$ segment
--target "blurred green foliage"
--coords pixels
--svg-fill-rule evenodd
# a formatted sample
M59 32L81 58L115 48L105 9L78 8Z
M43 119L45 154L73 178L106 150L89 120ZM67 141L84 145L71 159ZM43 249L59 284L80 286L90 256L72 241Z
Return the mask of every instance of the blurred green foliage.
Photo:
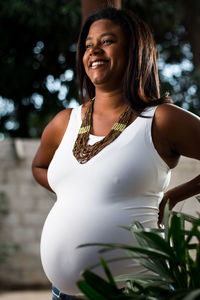
M187 1L181 0L171 1L173 0L147 0L137 0L133 1L129 0L122 1L124 7L132 10L147 22L152 30L157 44L159 61L159 70L161 82L161 93L168 91L176 104L197 114L200 115L200 54L200 40L198 34L200 27L200 1L196 0Z
M65 106L71 97L77 98L77 90L75 80L67 82L63 75L62 84L68 87L68 94L66 103L62 103L58 98L58 91L54 90L50 92L46 84L48 75L52 75L52 78L59 78L68 69L74 70L75 66L75 55L76 43L80 27L80 1L32 0L9 0L0 2L0 67L1 71L0 90L0 95L5 98L13 100L14 103L7 101L7 109L14 104L14 110L4 114L1 106L1 119L0 132L9 132L10 136L29 137L36 137L40 135L46 123L59 111ZM44 98L42 106L36 104L33 98L40 94Z
M20 137L40 137L44 127L53 117L57 112L66 107L72 99L78 99L78 90L75 69L75 56L77 40L81 25L81 4L79 0L28 0L9 0L0 2L0 67L1 71L0 92L0 130L5 136ZM200 5L198 1L194 0L190 1L190 10L187 1L177 0L178 1L162 0L158 1L152 0L122 0L123 7L131 9L148 23L152 29L158 46L159 54L159 64L162 92L169 91L175 103L200 115L199 94L200 71L195 53L198 53L198 43L194 44L194 33L199 31L197 27L200 17L197 13ZM193 12L192 22L187 21Z

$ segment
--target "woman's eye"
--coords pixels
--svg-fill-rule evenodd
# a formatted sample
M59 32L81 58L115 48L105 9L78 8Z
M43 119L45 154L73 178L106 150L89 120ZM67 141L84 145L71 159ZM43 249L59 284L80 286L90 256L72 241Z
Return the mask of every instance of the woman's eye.
M92 44L88 44L84 47L86 47L86 49L88 49L92 47Z
M114 41L109 39L105 39L107 40L103 40L101 43L101 45L104 45L102 46L107 45L114 43ZM90 44L88 44L85 46L86 50L87 50L93 47L94 46L91 42Z
M104 40L102 42L103 45L112 44L114 42L112 40L108 39Z

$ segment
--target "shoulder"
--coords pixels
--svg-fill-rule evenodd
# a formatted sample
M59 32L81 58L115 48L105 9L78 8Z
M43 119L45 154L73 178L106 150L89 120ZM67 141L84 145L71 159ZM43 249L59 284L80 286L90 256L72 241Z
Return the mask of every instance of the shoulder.
M68 124L72 109L71 108L65 109L59 112L50 122L47 126L47 127L55 130L60 128L63 127L64 123L65 123L67 127L67 123Z
M179 107L173 104L162 104L158 106L155 113L155 119L156 119L160 122L166 123L170 123L172 121L180 122L189 121L199 122L200 118L194 114Z
M72 110L71 108L60 111L53 119L52 119L45 128L42 135L42 142L45 143L50 144L54 144L56 148L57 147L58 147L67 128L70 116Z
M183 109L173 104L160 104L155 111L154 120L158 127L164 130L168 130L169 131L176 128L176 129L188 127L189 130L194 129L192 128L200 125L200 118L194 114Z
M154 117L154 122L157 132L164 138L172 145L174 146L178 153L188 156L191 156L188 150L189 144L193 147L193 151L199 151L199 146L198 146L200 138L200 118L194 114L176 106L172 104L162 104L157 107ZM199 155L195 154L196 158Z

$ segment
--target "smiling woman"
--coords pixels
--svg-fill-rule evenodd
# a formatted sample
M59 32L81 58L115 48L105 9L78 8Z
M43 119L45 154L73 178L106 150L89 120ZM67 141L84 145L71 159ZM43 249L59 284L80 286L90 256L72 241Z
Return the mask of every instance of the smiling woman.
M88 35L86 39L86 50L83 57L83 62L86 73L94 85L102 86L100 87L104 88L102 84L106 84L106 89L113 90L113 84L116 88L116 84L118 81L118 86L122 88L123 73L127 65L128 58L125 54L127 51L127 39L119 25L115 25L111 20L104 20L99 20L93 23L90 28ZM109 81L110 86L111 87L107 86Z
M56 193L57 201L48 216L44 225L41 241L41 259L46 274L53 285L53 299L73 299L78 291L76 284L81 271L98 262L98 248L76 248L81 244L98 242L103 243L111 242L115 243L136 244L128 232L124 231L119 225L129 226L136 219L146 227L155 228L161 224L165 205L168 198L171 210L176 203L200 192L200 176L171 190L166 191L170 178L170 169L176 166L181 155L200 160L200 125L199 118L173 105L167 96L160 96L155 44L151 33L147 25L131 12L109 8L96 12L87 19L81 31L78 43L77 64L80 87L80 96L84 103L77 108L62 111L48 124L43 133L40 146L33 161L33 173L37 181L46 188ZM114 275L130 272L141 272L140 268L121 261L116 264L111 264L111 269ZM120 252L115 252L116 256L124 255ZM100 274L100 267L95 270Z

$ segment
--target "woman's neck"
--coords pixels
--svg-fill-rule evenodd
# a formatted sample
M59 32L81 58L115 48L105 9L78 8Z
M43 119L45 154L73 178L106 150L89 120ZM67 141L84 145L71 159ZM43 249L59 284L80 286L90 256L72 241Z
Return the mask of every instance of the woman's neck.
M124 109L127 105L124 95L121 89L120 90L116 90L109 92L103 92L96 89L95 101L94 106L94 111L102 112L106 113L105 112L115 111Z

